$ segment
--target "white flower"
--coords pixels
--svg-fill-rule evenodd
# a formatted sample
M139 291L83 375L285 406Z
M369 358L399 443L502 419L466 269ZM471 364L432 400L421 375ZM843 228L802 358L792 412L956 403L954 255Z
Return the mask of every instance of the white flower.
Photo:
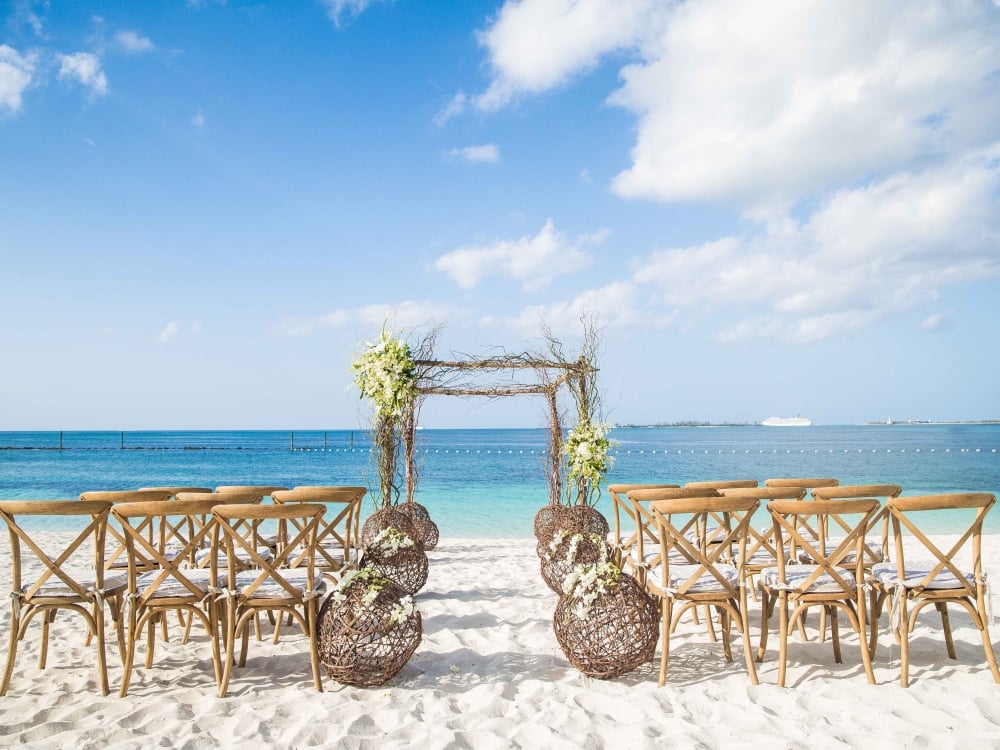
M572 600L569 613L581 620L587 619L594 603L600 595L604 594L617 586L620 580L621 572L613 563L603 561L595 564L585 565L576 565L572 572L564 579L562 587L565 594Z
M368 547L371 550L375 551L384 559L389 559L395 556L402 549L412 548L415 544L414 540L394 527L387 527L378 534Z
M409 346L383 327L378 343L366 342L364 350L351 364L355 374L355 384L363 396L371 399L378 416L400 416L416 396L417 371Z

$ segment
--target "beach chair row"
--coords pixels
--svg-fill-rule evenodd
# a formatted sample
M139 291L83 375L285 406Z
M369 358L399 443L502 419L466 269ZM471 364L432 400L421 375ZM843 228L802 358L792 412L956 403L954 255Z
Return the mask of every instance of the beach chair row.
M610 485L614 518L609 540L620 568L634 575L661 606L661 656L659 685L666 683L671 636L683 615L704 609L710 636L715 640L715 626L710 611L719 613L725 657L731 661L730 626L741 634L745 663L751 683L758 684L756 665L764 660L773 619L778 618L778 686L786 683L789 635L797 629L804 640L807 613L820 610L820 639L824 640L828 624L836 663L842 662L839 628L841 616L858 636L860 657L868 682L875 684L872 660L876 654L882 615L888 615L889 630L900 648L900 682L905 688L909 683L911 638L919 611L932 606L939 612L948 657L956 658L948 605L964 610L980 634L987 663L996 683L1000 676L988 629L987 589L982 564L982 527L996 497L986 492L901 497L901 487L889 484L840 486L836 479L795 478L769 480L760 488L755 480L696 482L683 486L662 484ZM942 546L924 531L926 514L943 511L963 515L965 525L956 543ZM749 595L760 602L760 635L756 651L750 639ZM769 524L763 528L753 526L754 514L765 503Z
M49 627L59 612L79 614L95 647L99 685L103 695L109 692L105 644L106 616L110 616L123 666L120 696L127 695L139 642L146 640L145 667L152 668L157 625L167 640L167 615L178 612L186 644L193 624L200 624L210 644L214 676L220 697L226 695L234 664L245 665L251 624L260 636L259 616L264 612L274 623L274 642L278 641L283 621L295 622L307 639L315 688L322 691L316 640L316 621L319 599L325 593L329 576L357 564L357 527L364 487L301 487L293 488L230 486L214 492L201 488L145 488L137 491L87 492L72 501L0 501L0 515L9 530L11 551L12 605L7 658L0 693L5 696L13 674L18 643L23 640L30 624L37 620L42 628L38 667L46 667ZM64 535L38 534L26 529L25 518L62 516L68 527L77 518L83 527L65 544ZM242 641L237 660L236 640Z

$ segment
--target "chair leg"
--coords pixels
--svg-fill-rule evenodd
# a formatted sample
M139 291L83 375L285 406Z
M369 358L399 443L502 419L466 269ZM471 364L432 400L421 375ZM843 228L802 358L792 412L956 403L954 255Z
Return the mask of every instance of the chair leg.
M147 646L145 658L145 669L151 669L153 665L155 647L156 627L157 620L160 618L158 613L149 617L147 627Z
M7 660L2 683L0 686L0 696L6 696L14 667L18 636L17 635L20 629L20 614L16 603L12 609L9 625L9 640Z
M772 615L776 599L770 595L765 589L761 589L761 627L760 640L756 656L757 662L763 662L768 638L769 622Z
M314 599L306 603L305 607L309 632L308 636L310 652L310 658L313 674L314 684L317 691L323 692L322 678L320 668L318 649L318 626L317 621L318 613L316 600Z
M985 655L995 682L1000 683L1000 670L998 667L996 657L992 645L988 630L985 624L985 618L982 617L984 624L980 632L984 647Z
M835 607L831 605L822 607L822 613L821 618L828 615L830 620L831 638L835 659L835 663L842 664L842 656L839 635L839 621Z
M126 639L127 643L123 658L123 673L122 682L118 696L123 698L127 695L132 674L136 644L139 637L139 625L133 605L129 607L129 613L128 634Z
M661 660L658 686L662 687L665 683L668 668L669 654L669 646L672 615L672 599L666 595L662 600L661 605L661 628L662 632L661 649Z
M950 623L950 617L945 603L941 602L936 602L935 606L939 613L942 623L947 651L949 658L953 659L957 659Z
M871 620L870 624L869 649L869 655L871 659L874 659L877 649L878 628L884 596L873 589L870 595L870 613Z
M223 667L222 678L219 685L218 697L225 697L228 689L228 685L231 677L234 659L236 631L236 617L235 604L232 597L228 597L226 609L226 625L224 632L226 651Z
M787 660L787 647L789 623L789 617L787 597L786 592L782 591L779 596L780 600L779 623L779 660L778 687L785 687Z
M907 603L908 601L906 594L900 598L899 611L899 636L901 671L901 686L905 688L909 686L909 620Z
M859 644L862 660L866 673L869 684L875 685L875 678L872 663L872 649L865 643L866 629L866 625L865 596L863 591L859 591L857 602L858 632Z
M722 633L723 646L725 658L727 662L732 662L731 639L731 632L730 613L724 608L720 607L719 610L721 617L721 622L720 626Z
M99 684L103 695L109 695L109 689L104 636L104 616L103 605L101 601L97 600L94 604L92 611L96 640Z
M51 611L43 611L41 617L41 640L39 653L38 668L43 669L46 667L49 636L49 625L51 621Z

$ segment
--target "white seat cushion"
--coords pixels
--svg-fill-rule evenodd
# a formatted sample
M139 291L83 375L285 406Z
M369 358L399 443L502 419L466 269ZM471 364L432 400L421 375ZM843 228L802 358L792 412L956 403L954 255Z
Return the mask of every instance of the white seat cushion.
M937 564L926 561L907 561L904 573L903 587L908 588L916 588ZM884 562L873 566L872 575L879 583L886 587L893 587L899 583L898 569L896 563ZM925 588L941 590L963 588L961 584L951 571L946 568L938 573ZM974 584L974 576L970 573L964 573L964 577L970 584Z
M38 592L33 596L40 597L65 598L69 599L77 598L77 594L59 578L53 574L49 578ZM81 585L88 592L94 588L95 578L93 569L85 569L63 568L64 572L74 581ZM127 583L127 575L123 572L121 573L105 574L104 579L103 594L113 593L124 588ZM26 593L34 584L34 580L33 583L21 586L21 594Z
M189 588L171 574L161 583L156 587L152 598L182 597L195 596ZM203 593L208 593L210 584L210 570L204 569L191 568L182 570L182 574ZM138 594L145 594L163 572L154 570L142 574L138 577L136 586Z
M688 564L677 565L671 564L669 571L669 587L675 589L686 583L691 576L695 575L701 566ZM705 570L686 593L697 593L720 592L725 591L725 587L720 583L717 577L710 572ZM735 566L724 564L713 566L731 586L737 587L739 583L739 572ZM662 580L662 567L658 565L650 570L647 580L659 585Z
M287 590L276 580L269 577L264 583L253 592L252 598L269 599L267 598L282 599L291 598ZM298 591L303 593L307 590L308 576L308 570L304 568L297 568L293 569L282 570L280 574L283 579ZM259 575L257 571L250 570L237 573L236 580L236 588L241 594L256 581ZM326 587L325 579L320 571L316 571L313 580L313 590L318 593L325 591ZM228 580L223 584L228 586Z
M786 565L784 569L786 581L782 582L779 577L777 567L765 568L761 573L761 583L769 588L776 589L785 589L802 592L815 593L836 593L845 591L842 585L828 573L823 573L814 581L806 587L806 582L815 572L819 566L810 564L801 564L797 565ZM837 567L838 574L847 582L853 593L856 583L852 571Z
M198 551L195 556L195 562L199 567L210 561L212 553L210 549L204 549ZM245 566L255 564L255 562L246 550L237 550L235 556L237 560ZM258 547L256 551L260 558L269 562L273 560L274 556L273 551L267 547ZM218 556L219 568L225 568L227 559L224 551L220 551Z
M865 542L864 546L868 550L864 555L864 561L866 564L882 562L883 558L881 545L873 542ZM826 547L825 554L828 556L834 552L842 543L844 538L828 538L826 541ZM841 561L841 564L854 564L856 561L856 554L853 543L850 550ZM807 553L799 550L799 562L808 563L812 562L812 557ZM818 540L814 544L818 552Z

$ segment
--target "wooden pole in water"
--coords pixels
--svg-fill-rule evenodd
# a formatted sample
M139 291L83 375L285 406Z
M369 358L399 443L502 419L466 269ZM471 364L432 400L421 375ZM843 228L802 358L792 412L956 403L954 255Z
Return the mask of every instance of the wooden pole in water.
M354 446L354 433L355 432L351 431L350 436L350 448L353 452Z
M327 450L327 431L324 431L324 451Z
M290 449L294 451L294 432L293 430L290 434Z
M125 445L124 436L124 431L121 431L120 436L121 436L120 449L124 449Z
M61 452L64 448L63 447L63 431L60 431L59 436L59 449Z

